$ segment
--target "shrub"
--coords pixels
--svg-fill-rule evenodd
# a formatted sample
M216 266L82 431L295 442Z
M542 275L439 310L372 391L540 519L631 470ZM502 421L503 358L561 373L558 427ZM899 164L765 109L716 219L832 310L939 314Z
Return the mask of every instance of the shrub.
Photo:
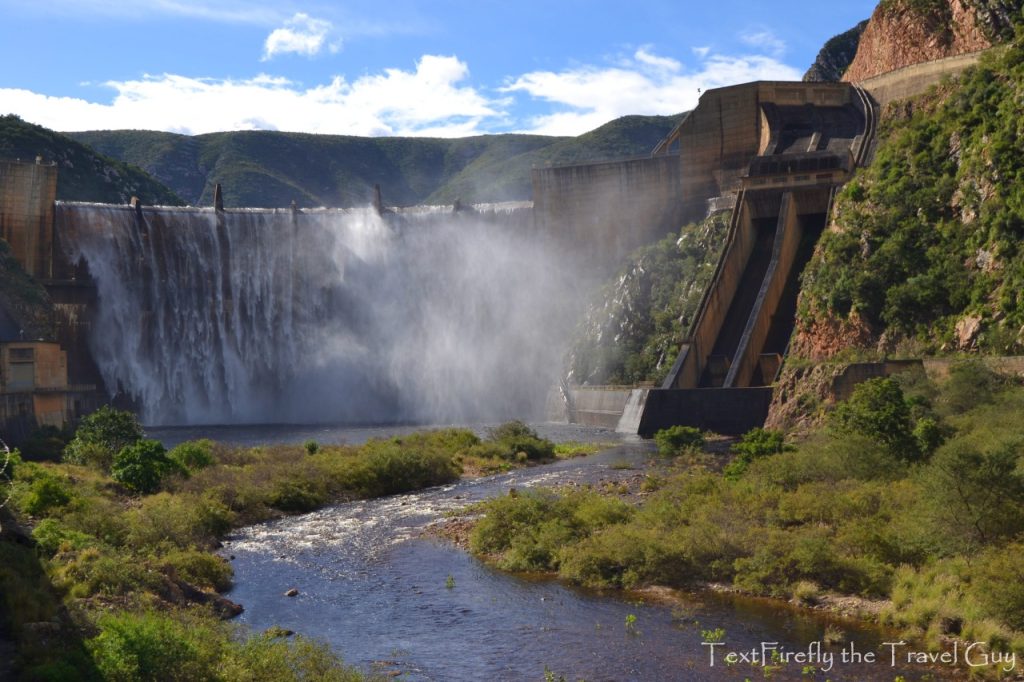
M1002 378L981 361L976 359L972 359L955 363L950 367L948 379L940 386L939 403L947 412L955 414L963 413L978 405L992 402L995 394L1004 382Z
M674 426L660 430L655 434L654 438L660 453L667 456L675 456L687 450L702 449L706 441L703 434L698 428L687 426Z
M458 467L449 454L437 451L414 450L404 444L400 445L390 442L383 442L373 448L364 461L364 467L360 492L366 495L383 495L401 493L450 482L456 480L459 475Z
M525 452L529 460L538 460L554 458L555 453L554 444L549 440L541 438L535 431L522 421L514 420L500 425L490 430L488 439L502 446L509 454L508 459L512 459L518 452Z
M181 467L167 456L165 448L160 442L153 440L141 440L134 444L124 447L116 456L111 467L111 477L131 490L144 494L150 494L158 489L164 477L172 472L182 472Z
M68 504L72 498L72 494L69 484L64 480L48 474L44 474L34 480L28 493L23 500L21 506L24 511L32 516L36 516L44 514L52 509L62 507Z
M198 624L182 622L169 615L150 613L122 613L102 617L98 623L100 634L88 642L88 646L104 679L113 681L158 680L171 682L216 678L216 663L221 654L219 648L224 646L224 636Z
M319 443L315 440L310 439L305 442L303 446L305 450L308 455L313 455L317 453L320 449Z
M1024 553L1024 544L1017 543L990 550L976 560L973 570L974 579L972 587L972 593L989 613L996 615L1006 625L1017 630L1024 631L1024 563L1020 560Z
M59 551L70 551L83 549L95 544L95 539L87 534L70 528L55 519L48 518L40 521L32 531L32 536L41 554L48 557L52 556Z
M222 592L230 588L233 571L230 564L222 558L216 555L192 549L174 551L167 554L160 560L163 567L170 570L180 579L203 588L209 588Z
M167 453L168 457L179 465L182 469L192 472L211 466L214 462L213 449L214 443L207 438L193 441L186 441L174 447Z
M576 549L574 543L603 528L628 521L632 514L631 508L619 499L605 497L591 491L583 491L559 494L549 490L531 491L494 499L483 504L488 513L475 527L471 536L471 547L476 554L500 555L500 566L509 570L553 570L558 568L564 556L572 554Z
M269 496L269 505L284 512L302 512L311 511L323 505L327 500L326 491L315 489L312 482L299 479L286 479L277 482Z
M84 418L76 430L74 439L70 442L64 452L64 456L67 461L80 464L89 464L108 470L115 456L123 449L144 438L144 433L135 415L130 412L114 410L108 406L103 407Z
M784 434L779 431L767 430L760 428L755 428L743 435L740 441L732 446L732 450L737 456L726 466L723 472L726 478L733 479L741 477L753 461L772 455L781 453L788 449L784 440Z

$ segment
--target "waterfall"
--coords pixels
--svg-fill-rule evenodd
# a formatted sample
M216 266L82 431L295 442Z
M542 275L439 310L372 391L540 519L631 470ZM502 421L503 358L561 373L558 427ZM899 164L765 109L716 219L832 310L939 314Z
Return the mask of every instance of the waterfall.
M108 388L134 398L148 424L251 423L462 422L542 415L547 388L557 376L566 340L578 311L579 280L565 255L525 226L522 210L489 207L476 211L404 211L380 216L370 209L291 211L146 208L60 203L56 211L61 247L72 263L85 261L99 297L89 345Z

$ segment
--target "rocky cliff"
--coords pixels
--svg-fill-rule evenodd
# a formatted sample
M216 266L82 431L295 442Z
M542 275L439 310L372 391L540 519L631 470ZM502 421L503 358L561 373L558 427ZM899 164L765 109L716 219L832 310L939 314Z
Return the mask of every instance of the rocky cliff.
M860 38L855 56L842 80L857 82L903 67L931 60L978 51L1012 37L1014 23L1020 18L1022 0L884 0L877 6Z
M813 64L804 75L803 80L809 82L831 82L840 81L856 55L861 36L869 21L865 19L852 28L828 40L819 52Z

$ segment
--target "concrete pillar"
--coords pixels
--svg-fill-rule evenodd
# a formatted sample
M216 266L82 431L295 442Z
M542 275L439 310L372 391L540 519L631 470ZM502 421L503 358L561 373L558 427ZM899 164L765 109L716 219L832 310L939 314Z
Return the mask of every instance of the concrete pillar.
M383 215L384 207L383 208L381 189L379 184L375 184L373 189L372 206L378 215Z
M222 191L222 187L220 183L216 183L214 191L214 204L215 210L219 212L223 212L224 210Z

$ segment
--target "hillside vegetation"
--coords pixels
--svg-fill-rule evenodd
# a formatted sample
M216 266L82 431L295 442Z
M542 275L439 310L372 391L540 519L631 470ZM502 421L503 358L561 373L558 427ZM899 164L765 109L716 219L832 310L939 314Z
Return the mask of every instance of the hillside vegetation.
M656 243L639 248L628 258L627 265L601 289L595 302L588 309L574 341L569 358L569 382L579 384L634 384L644 382L661 382L678 354L682 338L692 321L704 292L714 272L728 232L731 212L722 212L702 222L684 226L678 234L670 234Z
M442 204L446 203L527 200L531 198L530 170L534 165L561 164L647 153L679 122L680 116L626 116L576 138L507 134L451 139L382 137L372 138L263 131L228 132L194 136L148 131L99 131L70 133L75 139L113 157L147 170L191 204L211 204L214 184L222 184L226 206L283 207L294 201L301 207L366 205L374 184L379 184L388 205Z
M834 602L836 593L887 600L874 615L932 650L948 647L949 637L986 643L992 651L1024 653L1024 469L1018 421L1024 402L1024 387L973 362L953 366L949 378L936 385L920 372L864 382L831 414L827 426L797 445L786 445L779 433L755 429L733 447L734 458L724 466L723 455L702 454L700 432L680 449L675 476L647 476L639 505L587 489L537 489L484 502L472 510L485 513L470 535L473 553L501 568L516 571L554 571L570 582L597 587L629 588L653 584L689 588L724 582L743 592L787 598L807 606Z
M803 277L795 353L817 359L831 357L849 346L918 355L961 349L1000 353L1019 353L1024 343L1024 155L1019 103L1024 95L1024 42L1018 40L985 56L980 65L915 102L891 108L884 120L875 161L844 188L837 201L833 226L823 236Z
M55 162L58 167L57 198L61 200L84 201L121 204L128 202L132 196L138 196L145 204L178 205L184 203L176 194L141 170L98 153L84 144L60 133L24 121L13 115L0 116L0 159L19 159L30 162L40 155L46 163Z

